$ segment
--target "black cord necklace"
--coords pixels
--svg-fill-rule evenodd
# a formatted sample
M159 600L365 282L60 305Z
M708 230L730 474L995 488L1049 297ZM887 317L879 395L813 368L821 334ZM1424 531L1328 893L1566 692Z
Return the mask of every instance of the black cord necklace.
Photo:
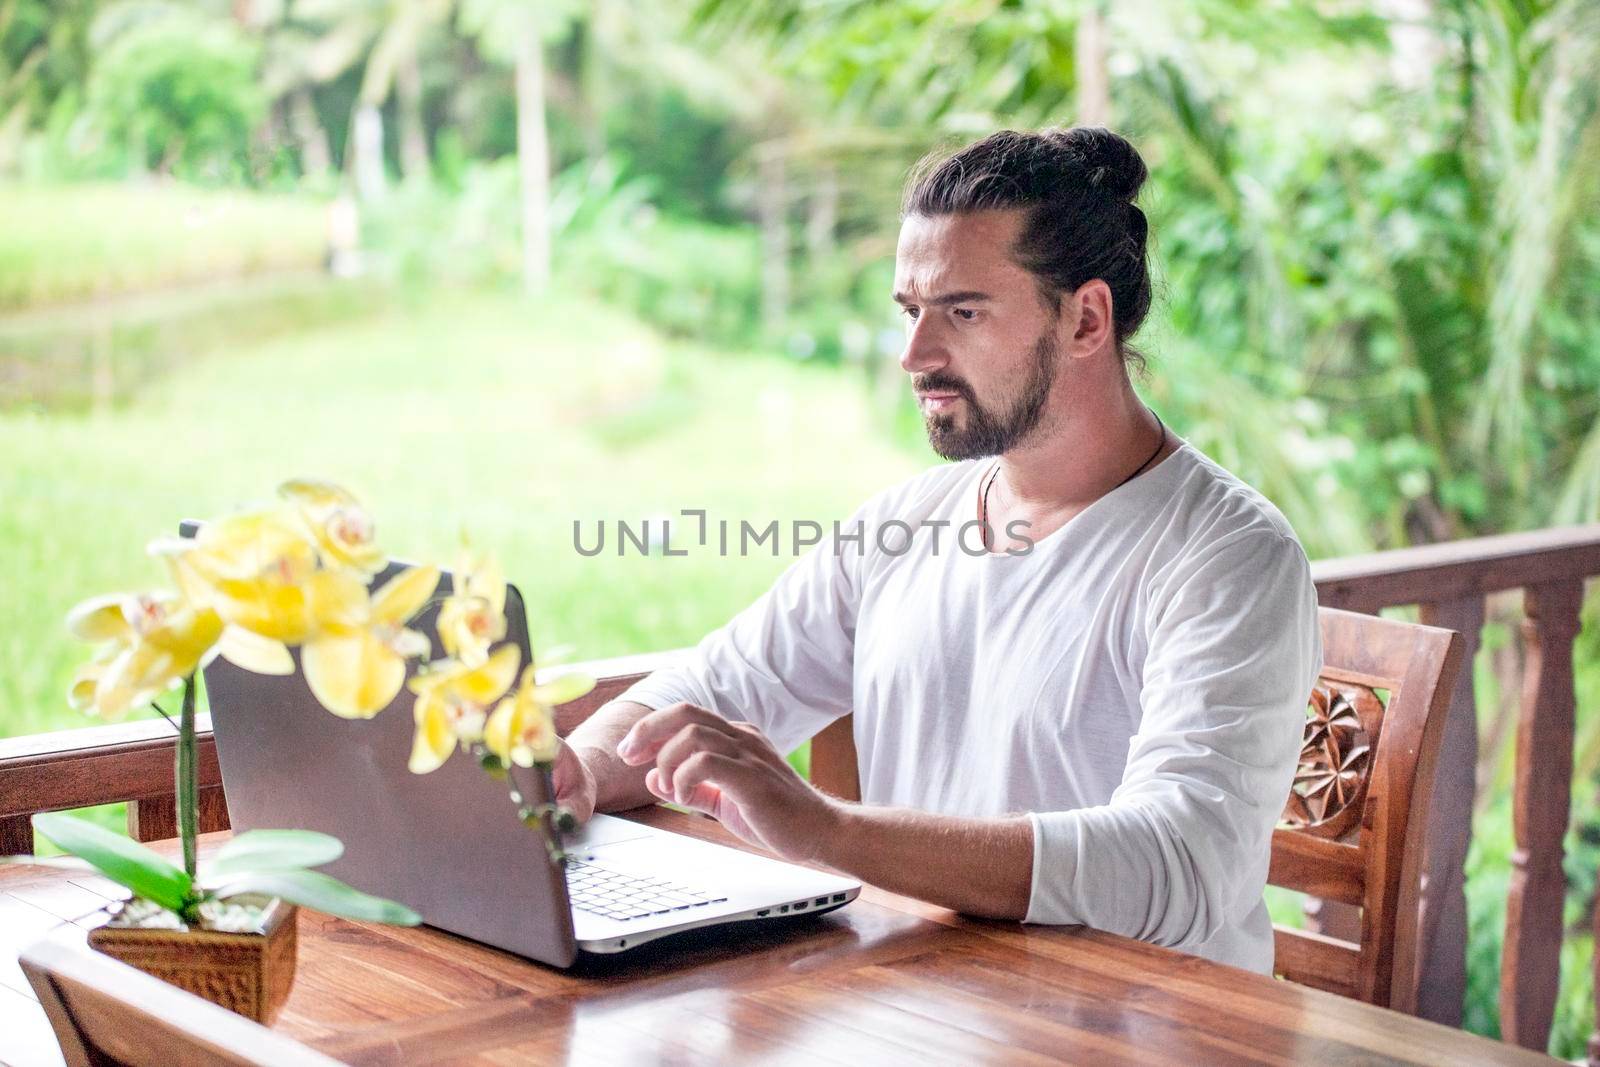
M980 498L979 519L986 550L990 549L989 536L987 500L994 481L1000 472L1000 464L997 460L995 468L985 484ZM1160 434L1157 445L1148 458L1136 469L1114 487L1112 491L1126 484L1145 470L1165 445L1166 431L1163 422L1155 412L1151 411L1158 424Z

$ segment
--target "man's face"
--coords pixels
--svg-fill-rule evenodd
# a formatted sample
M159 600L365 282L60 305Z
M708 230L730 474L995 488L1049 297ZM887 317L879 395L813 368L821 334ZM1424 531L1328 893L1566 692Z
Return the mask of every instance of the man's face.
M897 247L895 297L907 319L907 344L899 363L911 376L932 448L946 459L959 460L1005 453L1027 438L1043 419L1061 361L1057 320L1040 301L1034 276L1011 259L1010 251L1023 220L1021 211L990 211L934 217L911 215L903 223Z

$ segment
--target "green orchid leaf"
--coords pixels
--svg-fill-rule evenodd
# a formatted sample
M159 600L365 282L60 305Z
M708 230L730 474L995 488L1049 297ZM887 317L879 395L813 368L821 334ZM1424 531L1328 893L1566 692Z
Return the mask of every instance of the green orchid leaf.
M399 903L361 892L323 873L301 870L249 874L229 881L217 890L218 896L224 898L247 893L254 893L280 897L286 901L348 919L408 926L418 925L422 920L415 911Z
M142 844L78 818L58 813L45 813L32 816L34 829L65 851L87 861L107 877L135 893L171 910L181 912L191 896L193 885L185 871Z
M343 854L344 848L338 838L316 831L287 829L250 830L238 835L221 847L204 865L204 881L210 885L238 875L302 869L319 866L337 859Z

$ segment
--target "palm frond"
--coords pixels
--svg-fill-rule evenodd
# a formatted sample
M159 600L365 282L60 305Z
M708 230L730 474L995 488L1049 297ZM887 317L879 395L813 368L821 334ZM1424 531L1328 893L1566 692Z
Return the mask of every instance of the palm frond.
M1574 462L1563 483L1560 495L1551 516L1551 522L1558 524L1576 524L1600 521L1600 417L1587 432Z
M1551 5L1492 3L1472 8L1487 52L1485 91L1479 98L1497 169L1493 242L1496 252L1490 259L1488 322L1489 357L1485 381L1471 420L1472 441L1479 451L1493 450L1506 463L1513 488L1525 493L1538 462L1527 393L1531 371L1540 342L1538 319L1557 281L1557 271L1579 202L1573 183L1585 170L1578 156L1591 141L1590 131L1597 118L1597 87L1591 72L1600 52L1600 30L1589 6L1569 2Z
M1339 477L1335 465L1351 451L1350 443L1323 430L1314 404L1277 397L1247 379L1209 348L1177 340L1162 347L1170 372L1159 376L1149 390L1159 410L1168 411L1175 427L1200 450L1268 498L1290 522L1311 557L1359 554L1375 547L1362 521L1367 509Z

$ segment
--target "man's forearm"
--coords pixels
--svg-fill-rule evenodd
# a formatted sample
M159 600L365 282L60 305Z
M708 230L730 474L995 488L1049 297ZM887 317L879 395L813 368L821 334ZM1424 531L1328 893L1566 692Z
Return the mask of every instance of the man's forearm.
M1031 894L1034 841L1028 817L970 818L940 815L904 808L888 808L836 802L837 830L824 839L817 860L840 871L887 890L973 915L1020 920L1026 916Z
M566 740L594 776L596 787L596 811L621 811L658 802L659 798L651 794L643 782L649 766L634 767L622 762L617 755L617 745L637 721L652 712L651 707L632 701L613 701L604 705L572 731Z
M1032 823L1028 817L970 818L848 803L826 795L802 779L759 731L730 721L706 709L682 702L653 712L635 703L607 705L568 739L595 776L601 809L666 798L714 816L742 839L798 862L819 862L883 888L973 915L1025 919L1031 900L1034 846ZM628 743L626 763L616 755L625 735ZM644 786L645 775L653 769L655 793Z

